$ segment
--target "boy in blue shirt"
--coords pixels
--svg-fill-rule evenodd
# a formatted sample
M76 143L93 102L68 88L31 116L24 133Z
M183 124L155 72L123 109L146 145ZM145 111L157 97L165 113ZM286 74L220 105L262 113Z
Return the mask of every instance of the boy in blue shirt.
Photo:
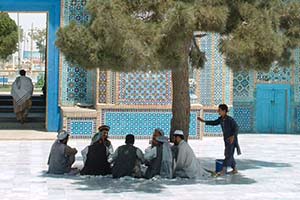
M196 118L200 121L203 122L207 125L218 126L216 125L221 125L221 126L223 133L223 137L225 145L225 158L223 164L223 168L219 175L223 175L227 173L227 167L229 166L233 169L230 173L234 174L238 173L235 160L234 158L234 154L235 148L237 148L237 152L239 156L241 153L240 148L238 142L238 126L234 119L231 117L227 115L228 111L228 106L225 104L220 104L218 108L218 112L220 116L218 119L212 121L208 121L203 119L200 117Z

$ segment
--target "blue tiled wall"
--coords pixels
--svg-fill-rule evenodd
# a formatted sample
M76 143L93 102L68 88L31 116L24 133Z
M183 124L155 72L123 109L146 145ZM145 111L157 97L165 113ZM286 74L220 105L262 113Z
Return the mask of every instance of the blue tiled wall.
M68 62L63 57L62 61L62 65L61 78L63 80L61 83L61 101L62 105L66 106L73 105L77 103L81 103L92 104L94 103L95 98L94 94L95 92L93 88L94 83L93 81L96 74L93 70L89 71L78 66L70 66ZM66 26L71 22L75 22L79 24L86 24L89 20L89 16L85 8L87 1L85 0L76 0L78 1L70 0L64 0L63 15L63 25Z
M102 118L103 122L111 127L110 135L115 136L124 136L127 134L132 134L140 136L148 136L152 135L154 129L159 128L163 129L167 136L169 135L170 127L170 121L172 116L172 112L158 111L152 110L146 111L128 110L124 111L108 110L103 110ZM199 135L199 125L197 121L197 112L191 112L190 131L190 136L195 137Z

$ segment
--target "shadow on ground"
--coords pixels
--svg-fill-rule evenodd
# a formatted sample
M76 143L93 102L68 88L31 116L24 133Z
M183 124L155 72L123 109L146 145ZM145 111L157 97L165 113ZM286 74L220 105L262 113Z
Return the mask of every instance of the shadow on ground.
M292 165L288 163L282 163L274 162L264 161L249 159L236 159L237 166L240 172L241 171L251 169L270 168L279 168L292 167ZM206 157L204 158L199 158L199 160L202 166L206 168L213 169L215 168L215 158L212 158Z
M99 177L91 176L71 176L63 175L65 176L50 175L43 172L42 177L61 179L72 179L72 185L76 187L79 190L85 191L98 190L104 193L114 193L131 192L154 193L158 193L162 191L167 187L177 186L184 185L199 185L203 184L212 185L226 185L233 184L244 185L253 184L257 182L255 180L250 178L243 175L243 170L251 169L268 168L278 168L291 167L291 165L287 163L280 163L263 161L246 159L236 160L239 167L240 173L235 175L227 175L223 177L214 178L207 175L197 179L183 179L179 178L170 180L166 179L154 178L149 180L143 179L135 179L130 177L126 177L119 179L112 179L111 176L97 176ZM214 169L215 162L215 158L200 158L201 166L206 167L204 168Z

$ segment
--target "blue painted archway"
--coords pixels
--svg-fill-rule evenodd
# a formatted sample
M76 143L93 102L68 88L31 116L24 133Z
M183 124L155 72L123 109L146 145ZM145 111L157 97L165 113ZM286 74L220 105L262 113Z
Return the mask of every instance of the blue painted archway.
M60 110L58 105L59 91L59 51L55 45L56 32L60 26L61 0L7 0L3 1L0 1L0 11L9 12L48 12L48 51L47 80L47 102L46 129L49 131L57 131L60 127Z

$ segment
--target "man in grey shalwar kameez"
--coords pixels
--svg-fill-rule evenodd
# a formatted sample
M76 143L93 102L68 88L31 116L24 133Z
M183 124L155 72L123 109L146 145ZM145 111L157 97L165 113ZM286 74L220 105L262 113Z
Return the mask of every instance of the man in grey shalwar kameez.
M199 161L197 159L192 149L188 144L188 143L184 141L184 135L182 130L176 130L174 133L174 143L177 147L178 149L178 153L176 161L174 176L176 177L189 178L195 178L203 175L203 170L201 170Z
M172 153L169 142L167 137L164 137L164 132L160 129L155 129L152 139L152 143L151 147L146 149L145 151L145 155L144 155L146 162L145 162L147 166L148 166L144 176L149 179L157 175L159 175L164 178L172 178L173 176L173 158Z
M48 173L53 174L59 174L70 173L72 168L71 168L73 164L75 161L75 156L77 152L77 150L67 145L69 134L65 131L63 130L58 133L57 138L57 139L52 146L51 149L49 156L48 163L49 166ZM74 169L74 174L77 170Z

